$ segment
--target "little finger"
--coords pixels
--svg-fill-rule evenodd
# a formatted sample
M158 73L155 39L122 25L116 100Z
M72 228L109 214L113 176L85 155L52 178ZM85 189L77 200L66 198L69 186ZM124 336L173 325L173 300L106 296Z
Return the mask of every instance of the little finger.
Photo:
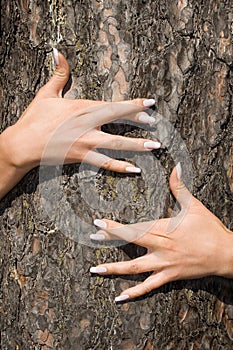
M165 284L169 282L171 280L165 275L164 271L159 271L161 272L155 272L144 281L144 282L137 285L131 288L125 290L118 296L115 299L116 302L126 301L132 299L139 297L150 292L155 289L160 287Z

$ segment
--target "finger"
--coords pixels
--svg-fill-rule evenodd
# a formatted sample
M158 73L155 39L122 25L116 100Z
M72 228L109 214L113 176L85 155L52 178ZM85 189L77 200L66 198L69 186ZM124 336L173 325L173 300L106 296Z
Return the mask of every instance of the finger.
M140 123L145 124L153 125L155 123L156 119L145 112L140 112L137 114L136 115L134 119L135 121Z
M152 253L151 254L147 254L141 257L131 260L111 263L101 264L97 266L90 269L90 272L108 275L114 274L118 275L129 274L136 274L153 271L157 269L161 268L161 263L157 257L156 254Z
M83 160L83 162L91 164L97 167L112 171L124 173L140 173L141 169L137 167L136 167L130 163L125 161L120 161L107 156L96 151L89 151Z
M123 240L148 248L148 249L153 248L153 249L161 244L161 239L165 238L162 233L160 234L159 230L166 232L167 221L164 219L163 223L162 220L158 220L147 222L142 222L134 224L124 225L114 221L105 219L99 220L100 219L94 220L94 224L102 230L96 233L102 235L106 232L104 240L109 240L118 239ZM94 235L90 238L95 239ZM157 222L159 223L157 229ZM97 238L98 241L98 235Z
M95 100L81 99L74 99L76 100L72 100L73 105L79 110L81 109L94 107L96 105L103 105L103 104L107 105L112 103L114 102L104 101ZM148 101L147 99L142 98L138 98L136 99L123 101L117 102L114 103L125 104L132 104L138 107L140 107L144 109L148 107L146 107L144 106L145 102L143 101ZM140 121L139 115L134 116L138 120L136 121ZM141 112L143 115L148 116L150 116L145 112ZM151 104L152 106L154 100L148 100L151 101L152 101ZM87 114L89 111L87 110L85 114ZM151 118L154 120L155 120L155 118ZM91 109L89 110L92 111Z
M186 208L187 209L190 205L192 202L194 198L187 188L186 187L182 179L182 170L181 165L179 162L173 170L171 174L169 182L170 182L170 187L173 194L177 200L180 204L182 209Z
M93 240L98 241L123 240L137 244L147 248L149 252L153 252L154 248L158 249L165 244L165 240L169 239L169 235L173 229L174 225L171 221L174 219L161 219L148 222L142 222L134 224L128 225L123 225L117 222L105 219L101 220L97 219L93 221L95 225L100 228L95 234L91 234L90 237ZM130 225L132 228L131 235L127 235L126 227L128 228ZM140 231L136 237L136 230Z
M76 99L74 100L69 100L70 108L72 108L73 113L79 116L88 115L86 114L94 112L96 106L98 111L98 106L108 105L111 103L110 102L94 100L82 99ZM132 104L138 107L142 107L145 100L146 99L138 99L123 101L120 103L127 104ZM133 116L136 121L141 122L138 114L137 114ZM148 116L148 114L144 112L140 112L142 113ZM155 120L154 118L151 119Z
M121 150L144 151L150 151L154 149L157 149L161 147L161 143L147 139L137 138L131 138L118 135L111 135L104 132L98 131L97 131L94 138L92 134L92 138L90 140L90 146L94 147L95 148L100 148L117 150Z
M139 106L143 106L144 108L145 109L153 107L155 104L155 100L153 99L137 98L136 99L125 101L121 101L118 103L132 103Z
M87 109L83 112L77 111L77 118L82 116L83 122L85 118L85 124L86 128L92 128L97 127L110 122L117 119L130 119L140 112L146 109L145 105L145 101L149 101L151 100L140 99L136 99L136 100L120 102L109 102L102 105L98 105L91 107Z
M166 218L164 219L160 219L149 221L144 222L140 222L133 224L124 225L118 222L112 220L106 219L98 219L94 220L94 224L101 229L107 231L110 235L118 237L122 239L123 239L124 230L127 228L127 230L132 227L132 231L139 231L142 233L141 234L146 231L148 233L152 235L155 235L163 237L166 234L167 228L171 219Z
M142 111L134 115L130 116L126 119L134 121L138 123L153 125L155 122L156 121L154 117L151 116L147 113L143 111ZM131 102L140 106L142 105L144 105L142 106L146 108L144 109L153 108L155 104L155 100L153 99L142 99L138 98L131 101L123 101L127 103Z
M161 272L155 272L144 281L144 282L137 285L131 288L125 290L117 297L115 299L116 302L125 301L139 297L150 292L155 289L160 287L170 281L169 277L165 276L164 271L159 271Z
M45 97L49 98L50 97L61 97L62 95L62 91L66 84L69 78L70 74L70 70L69 65L67 61L64 56L55 49L54 50L54 58L56 65L56 69L53 75L50 79L47 84L46 84L41 88L37 94L37 99L43 98Z

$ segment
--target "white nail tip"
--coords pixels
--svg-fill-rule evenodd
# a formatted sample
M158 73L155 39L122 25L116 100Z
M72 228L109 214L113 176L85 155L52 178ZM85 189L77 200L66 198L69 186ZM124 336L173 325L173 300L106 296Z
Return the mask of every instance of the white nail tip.
M94 240L99 241L105 240L105 236L102 234L91 234L90 237L90 239Z
M143 101L143 105L146 107L150 107L154 105L156 101L153 99L147 99Z
M126 169L124 169L128 172L135 173L141 173L141 169L137 167L126 167Z
M53 54L54 60L56 65L59 65L59 59L58 50L55 48L53 48Z
M107 269L104 267L91 267L90 270L91 273L102 273L107 272Z
M105 229L106 229L107 225L104 221L97 219L94 220L94 225L95 225L100 228Z
M141 113L140 115L139 113L138 120L143 123L149 123L147 124L153 123L155 122L155 118L151 117L145 113Z
M161 147L161 144L158 142L149 141L144 143L144 148L147 149L157 149Z
M129 295L119 295L121 296L117 296L115 299L115 302L125 301L125 300L129 299Z
M182 177L182 168L180 162L176 165L177 178L180 180Z

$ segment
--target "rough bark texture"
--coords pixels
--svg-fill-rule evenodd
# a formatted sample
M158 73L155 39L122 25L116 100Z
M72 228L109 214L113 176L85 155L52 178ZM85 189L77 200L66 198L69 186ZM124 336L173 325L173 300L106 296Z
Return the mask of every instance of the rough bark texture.
M72 71L73 89L68 96L94 99L119 100L141 96L157 98L157 110L173 125L186 144L192 164L192 192L210 208L229 228L233 230L233 187L232 64L232 1L202 0L153 1L133 0L62 1L58 0L1 0L1 32L2 36L1 61L1 131L16 121L37 91L48 79L54 69L51 49L54 45L68 58ZM88 271L91 266L104 261L115 261L142 254L142 250L132 245L115 248L89 247L66 237L44 213L38 189L38 170L34 169L1 203L0 278L0 341L2 350L51 349L88 350L92 349L133 350L195 349L230 350L233 346L233 284L231 280L216 278L171 283L138 300L118 306L112 300L122 289L139 282L146 276L105 278L91 276ZM153 178L155 182L152 189L148 184L149 171L144 177L127 177L134 191L133 198L106 215L124 223L152 219L154 210L164 215L174 203L168 191L163 205L154 201L153 190L166 180L176 160L170 153L168 148L153 154L155 161ZM90 179L81 177L78 165L64 168L62 179L65 192L73 208L90 224L95 216L101 218L105 214L84 200L80 189L83 184L85 188L96 188L108 202L117 195L117 187L123 176L107 172ZM128 135L145 135L150 132L129 126L123 127L114 125L107 128L110 132L124 132ZM159 173L162 165L163 174Z

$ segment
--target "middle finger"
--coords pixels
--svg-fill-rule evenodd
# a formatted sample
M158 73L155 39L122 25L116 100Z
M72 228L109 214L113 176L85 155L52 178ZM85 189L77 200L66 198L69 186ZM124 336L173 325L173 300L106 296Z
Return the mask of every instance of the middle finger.
M93 148L100 148L117 150L121 150L144 151L150 151L154 149L159 149L161 146L160 142L155 141L148 139L138 138L134 138L117 135L113 135L100 131L96 130L94 134L94 136L92 132L91 134L88 141L89 141L89 145Z

